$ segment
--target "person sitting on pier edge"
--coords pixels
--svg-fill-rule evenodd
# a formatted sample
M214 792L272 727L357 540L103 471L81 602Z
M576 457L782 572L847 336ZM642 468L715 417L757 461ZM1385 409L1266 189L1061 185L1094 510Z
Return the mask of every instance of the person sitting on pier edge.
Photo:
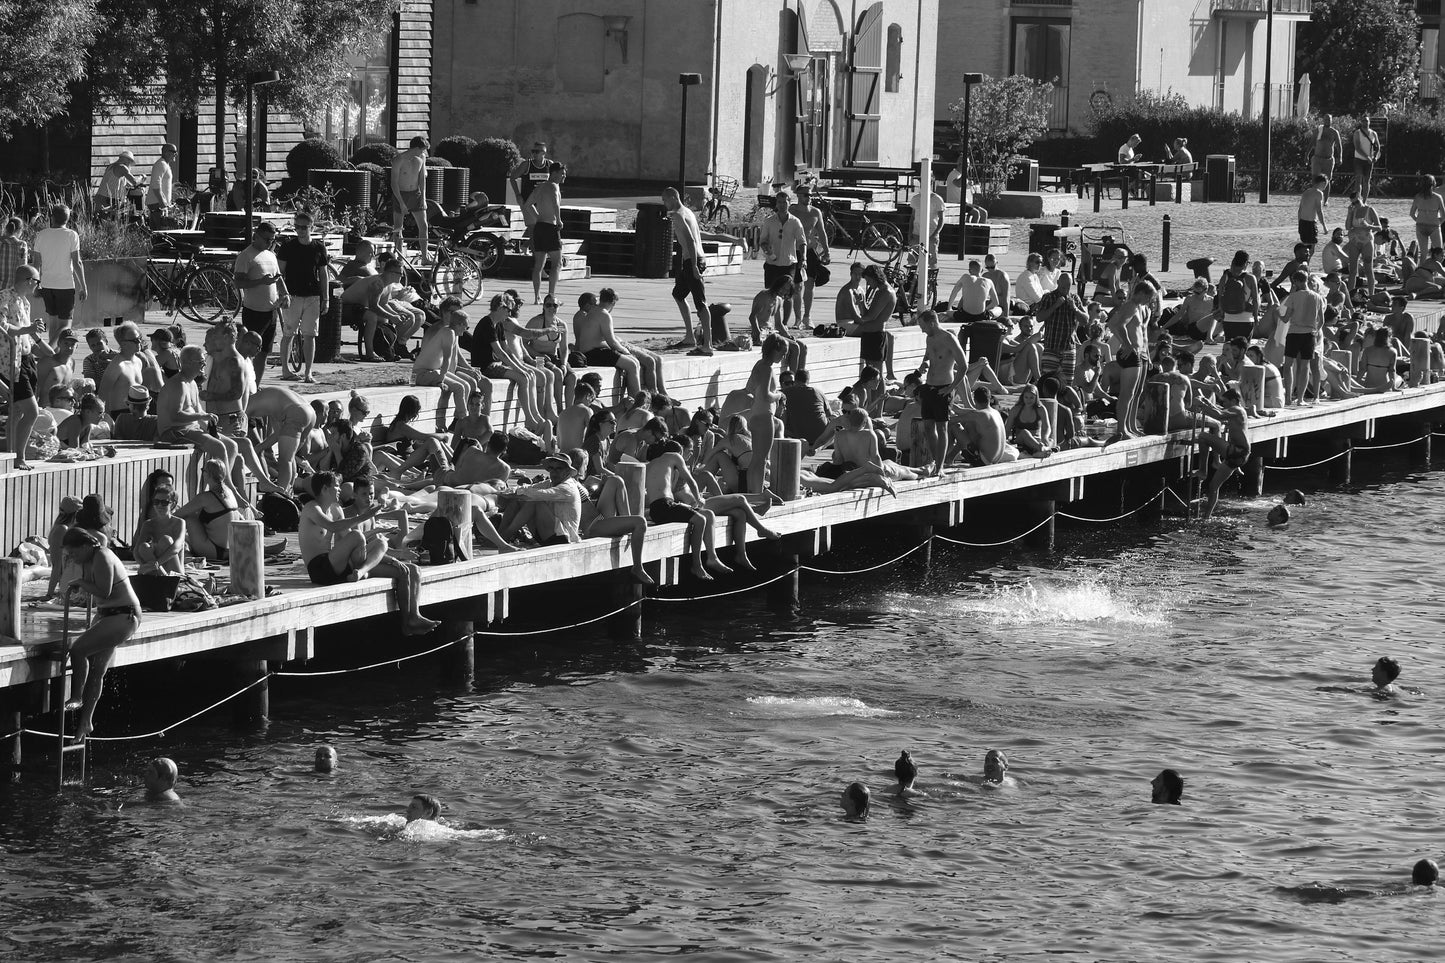
M542 465L549 475L547 482L523 487L498 499L504 509L504 523L499 530L505 539L513 539L524 526L528 526L541 546L561 545L580 541L581 506L586 492L576 478L573 463L567 455L553 454L543 458Z
M599 310L596 296L585 291L578 299L579 309L573 319L573 352L578 356L570 361L573 367L612 367L622 375L625 390L632 395L642 390L641 361L613 334L611 313Z
M948 297L949 308L955 311L954 320L965 326L972 323L990 320L999 306L999 299L992 282L982 276L982 265L976 258L968 262L968 272L960 277Z
M142 773L145 790L144 801L152 803L177 803L182 801L175 789L179 776L178 767L174 761L166 757L157 757L150 762Z
M1151 782L1152 791L1151 796L1151 802L1157 804L1165 804L1180 805L1184 787L1183 777L1175 769L1169 768L1161 771Z
M1376 687L1376 694L1383 695L1392 695L1395 691L1394 681L1400 676L1400 667L1397 661L1389 657L1382 657L1372 666L1371 673L1372 684Z
M973 407L964 406L954 409L951 428L959 433L958 448L965 460L972 465L981 466L1017 461L1019 456L1018 449L1006 441L1004 419L994 407L992 396L988 388L980 385L974 388L971 398Z
M687 525L686 543L693 560L691 570L698 579L712 580L712 573L730 574L733 570L723 563L716 553L714 529L716 517L712 511L696 506L704 503L701 491L683 459L681 446L676 441L666 441L647 462L645 478L645 499L648 520L653 524L683 523ZM677 498L680 491L690 493L693 504L688 504Z

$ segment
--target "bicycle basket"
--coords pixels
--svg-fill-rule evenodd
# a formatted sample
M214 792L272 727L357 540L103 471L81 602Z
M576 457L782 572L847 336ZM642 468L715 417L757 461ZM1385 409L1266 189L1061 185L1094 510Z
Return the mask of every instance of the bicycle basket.
M736 178L720 175L714 175L714 185L709 193L725 201L734 199L740 184Z

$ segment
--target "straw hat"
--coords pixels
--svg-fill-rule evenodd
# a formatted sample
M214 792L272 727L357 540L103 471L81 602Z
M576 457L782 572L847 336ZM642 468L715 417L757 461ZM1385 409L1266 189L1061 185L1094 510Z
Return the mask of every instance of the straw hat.
M120 152L117 158L117 162L125 166L131 166L136 164L136 159L133 153L128 149Z

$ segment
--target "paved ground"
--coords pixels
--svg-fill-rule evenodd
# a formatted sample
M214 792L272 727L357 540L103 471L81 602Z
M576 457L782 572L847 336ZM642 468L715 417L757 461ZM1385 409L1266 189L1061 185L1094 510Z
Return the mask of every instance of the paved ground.
M1091 232L1116 227L1115 236L1149 258L1151 267L1169 287L1186 287L1193 277L1183 264L1196 256L1210 256L1225 263L1240 246L1275 271L1290 258L1297 238L1297 196L1276 195L1271 204L1160 204L1154 207L1134 201L1126 212L1117 199L1106 200L1100 213L1093 214L1091 198L1078 203L1083 212L1071 209L1071 223L1088 226ZM681 320L671 296L672 280L593 275L589 281L561 282L557 294L569 306L584 291L613 286L621 299L615 318L619 336L657 345L681 337ZM343 352L343 362L317 366L318 390L407 383L410 369L403 365L356 365L354 336ZM734 328L745 330L748 306L761 285L762 266L760 261L747 261L741 275L707 275L709 301L732 303ZM819 290L813 321L831 320L833 300L846 273L847 251L834 249L835 280ZM1012 221L1011 247L1001 265L1013 275L1022 269L1027 252L1028 221ZM1409 200L1381 200L1376 207L1408 241L1413 232L1408 216ZM650 194L616 197L593 196L569 198L570 203L632 210L639 200L655 200ZM947 292L966 266L953 255L943 255L940 265L940 292ZM1171 217L1171 270L1159 271L1163 217ZM501 288L515 287L530 301L529 284L488 279L484 300ZM1336 200L1327 211L1332 226L1343 221L1343 201ZM148 312L147 329L168 321L163 311ZM199 344L205 329L190 324L188 337ZM485 311L484 302L474 310Z

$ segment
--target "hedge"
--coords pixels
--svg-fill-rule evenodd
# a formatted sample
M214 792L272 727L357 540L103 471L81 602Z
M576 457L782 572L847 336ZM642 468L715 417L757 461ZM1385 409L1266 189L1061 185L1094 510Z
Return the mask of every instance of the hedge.
M352 164L359 166L365 163L369 163L389 167L400 151L390 143L376 142L365 145L353 152L350 159Z
M313 170L340 169L350 169L351 165L344 160L334 146L328 142L319 138L311 138L299 142L287 153L286 166L289 180L299 185L305 185L308 180L308 171Z

